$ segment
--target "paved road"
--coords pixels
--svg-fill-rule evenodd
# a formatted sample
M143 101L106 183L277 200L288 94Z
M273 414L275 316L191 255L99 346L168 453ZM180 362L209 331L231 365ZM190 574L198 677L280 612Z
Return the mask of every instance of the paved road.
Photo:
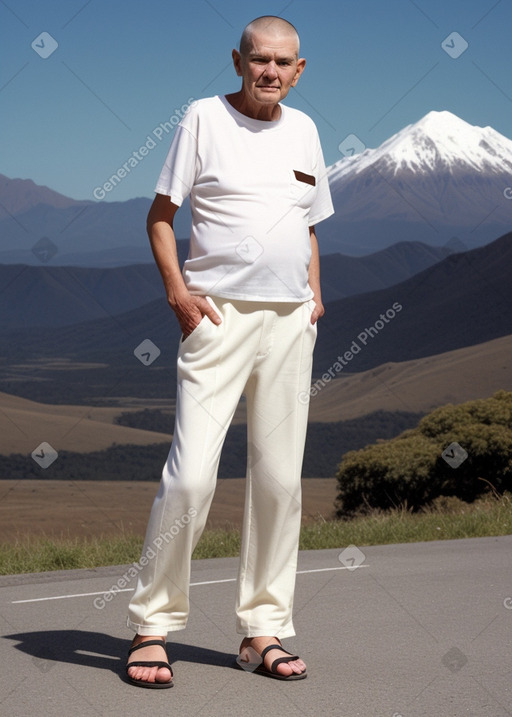
M67 716L75 717L164 715L242 717L289 715L356 717L505 717L512 714L512 536L371 547L344 553L340 562L338 549L300 553L295 612L296 637L285 642L289 649L298 649L308 664L309 678L295 683L285 683L231 668L239 638L234 631L233 609L237 558L193 561L191 596L192 612L188 629L174 634L169 649L175 672L175 687L169 690L143 690L126 684L119 676L131 635L123 625L132 584L106 602L103 596L127 569L122 567L0 578L1 659L0 714L12 717Z

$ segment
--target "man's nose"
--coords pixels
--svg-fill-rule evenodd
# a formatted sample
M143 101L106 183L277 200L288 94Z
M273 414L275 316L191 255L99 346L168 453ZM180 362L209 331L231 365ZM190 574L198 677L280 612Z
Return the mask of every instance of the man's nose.
M264 74L268 77L271 78L276 78L278 75L277 71L277 67L274 61L270 61L266 66Z

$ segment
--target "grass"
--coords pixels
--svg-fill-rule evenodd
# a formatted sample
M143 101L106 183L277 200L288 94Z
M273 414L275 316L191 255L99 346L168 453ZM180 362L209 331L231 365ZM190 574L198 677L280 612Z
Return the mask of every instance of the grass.
M350 544L361 546L505 535L512 534L512 495L506 494L502 496L490 495L468 504L455 498L441 498L432 506L415 514L403 508L387 512L378 512L348 520L319 521L301 528L300 550L313 550L344 547ZM13 543L5 543L0 546L0 575L70 569L96 568L101 566L130 564L139 560L143 544L142 537L134 535L124 535L118 538L107 537L79 538L18 537ZM240 549L240 530L205 530L193 556L196 559L238 556Z

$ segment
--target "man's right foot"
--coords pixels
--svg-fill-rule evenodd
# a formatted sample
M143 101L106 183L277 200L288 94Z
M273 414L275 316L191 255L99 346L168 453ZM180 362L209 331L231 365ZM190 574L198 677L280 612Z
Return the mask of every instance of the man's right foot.
M126 669L128 677L131 683L141 687L158 688L172 687L172 669L168 662L164 637L144 636L136 635L131 645ZM143 646L147 642L151 644Z

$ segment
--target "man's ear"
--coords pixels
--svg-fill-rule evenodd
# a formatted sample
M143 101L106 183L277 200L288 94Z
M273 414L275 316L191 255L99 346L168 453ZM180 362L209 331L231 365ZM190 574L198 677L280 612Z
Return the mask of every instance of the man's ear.
M237 76L242 76L241 63L241 56L239 52L235 49L233 49L232 52L233 63L236 71Z
M291 86L295 87L299 79L305 68L306 64L306 59L304 58L300 58L297 62L297 69L293 80L291 84Z

